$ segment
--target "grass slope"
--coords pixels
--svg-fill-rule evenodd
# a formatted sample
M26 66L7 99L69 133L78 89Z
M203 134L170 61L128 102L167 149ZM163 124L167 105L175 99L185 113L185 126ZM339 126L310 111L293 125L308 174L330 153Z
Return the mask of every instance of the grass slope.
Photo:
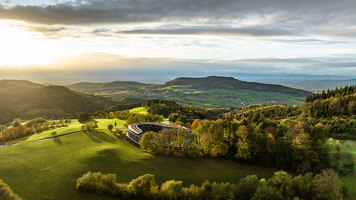
M85 200L96 199L110 199L110 197L104 197L93 194L79 193L75 191L75 182L78 177L89 171L100 171L104 173L117 173L120 181L127 182L136 177L143 174L150 173L155 174L158 182L161 183L166 180L173 179L183 180L185 185L194 184L201 184L206 178L211 181L236 183L241 178L249 174L257 174L261 177L269 177L273 174L274 169L260 167L247 165L242 165L230 160L195 159L164 157L154 156L143 152L126 141L117 138L107 131L94 131L96 132L84 133L80 132L64 136L46 140L21 143L12 146L0 147L0 176L15 192L25 199L81 199ZM105 128L109 122L113 124L114 120L99 120L99 128ZM58 134L62 134L67 129L57 129ZM48 133L44 132L35 137L40 139L39 135L45 135ZM34 135L26 139L29 140L34 139ZM123 126L121 120L118 126Z
M136 107L138 108L134 108L128 111L131 113L136 114L136 113L143 114L148 114L147 109L148 108L142 107Z

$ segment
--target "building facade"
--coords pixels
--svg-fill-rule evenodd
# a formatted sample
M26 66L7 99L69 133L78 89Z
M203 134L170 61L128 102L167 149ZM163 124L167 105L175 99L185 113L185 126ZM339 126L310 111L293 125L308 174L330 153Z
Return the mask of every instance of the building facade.
M153 122L145 122L141 123L137 123L131 124L128 126L128 131L126 135L127 138L134 143L138 145L139 145L139 143L143 134L149 131L159 132L164 129L182 129L190 132L191 130L179 125L173 124L168 124Z

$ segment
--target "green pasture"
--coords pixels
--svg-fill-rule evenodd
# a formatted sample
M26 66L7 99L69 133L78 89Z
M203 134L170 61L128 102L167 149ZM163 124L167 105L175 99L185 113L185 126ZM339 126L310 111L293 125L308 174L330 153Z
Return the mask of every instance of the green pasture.
M136 114L136 113L143 114L148 114L147 109L148 108L142 107L136 107L138 108L134 108L128 111L131 113Z
M77 178L89 171L95 172L100 171L104 173L117 173L119 181L124 182L128 182L132 179L147 173L151 173L155 175L158 182L161 183L166 180L172 179L183 180L185 185L194 184L200 185L204 180L208 179L211 181L236 183L243 177L249 174L256 174L262 177L269 177L273 175L274 169L240 164L234 161L221 159L194 159L154 156L143 152L138 148L124 140L116 137L111 132L106 131L81 132L45 140L33 141L35 136L31 136L25 139L29 142L20 142L12 146L0 147L0 177L18 194L25 199L29 200L46 199L81 199L85 200L96 199L112 199L109 197L95 195L97 194L80 193L75 190L75 183ZM112 123L116 120L97 120L100 128L105 128L108 123ZM60 128L56 129L58 134L62 134L75 127L79 129L75 124L66 128ZM36 138L44 138L48 136L47 132L37 134ZM120 120L120 127L122 127L122 123Z

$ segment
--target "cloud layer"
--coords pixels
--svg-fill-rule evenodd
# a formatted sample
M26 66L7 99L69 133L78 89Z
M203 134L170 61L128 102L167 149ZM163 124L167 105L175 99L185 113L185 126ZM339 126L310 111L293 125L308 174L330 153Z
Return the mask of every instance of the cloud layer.
M257 72L272 72L324 74L356 74L356 62L344 54L356 55L356 0L350 0L62 0L52 1L47 5L41 5L42 1L31 0L31 5L15 3L0 3L0 20L18 20L26 22L23 26L30 32L42 33L48 41L50 45L54 46L67 56L71 54L76 55L100 52L131 57L168 58L172 60L165 62L158 62L154 64L146 63L144 65L154 68L174 66L178 68L182 63L177 59L201 59L206 61L192 64L184 64L186 70L192 70L198 72L210 71L214 68L216 73L247 72L253 70ZM102 63L96 63L97 68L102 67ZM109 66L118 66L114 61ZM132 65L132 69L137 69L137 65ZM250 57L253 59L241 59Z
M355 16L356 2L352 0L288 0L200 0L104 0L80 0L67 3L61 3L53 5L43 6L30 6L20 5L9 7L2 6L0 10L0 17L3 19L15 19L38 23L55 24L72 24L105 23L133 23L167 21L179 21L183 20L198 21L212 21L237 20L237 21L246 19L250 17L257 19L265 19L267 24L269 19L282 24L296 24L301 21L304 24L322 24L330 22L350 23L355 24Z

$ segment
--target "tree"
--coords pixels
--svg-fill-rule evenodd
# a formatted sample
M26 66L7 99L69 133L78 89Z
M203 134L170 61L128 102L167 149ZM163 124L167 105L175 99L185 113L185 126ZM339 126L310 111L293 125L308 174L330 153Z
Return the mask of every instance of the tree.
M169 180L162 184L161 189L161 190L165 196L169 199L180 199L183 195L182 185L182 181Z
M158 187L153 174L146 174L144 175L132 180L129 184L127 188L128 191L132 196L141 198L145 197L149 197L154 195L158 189Z
M251 176L246 176L246 177L241 179L238 185L237 184L236 192L235 196L239 197L240 200L247 200L251 199L259 186L261 185L257 176L255 175L249 175Z
M292 176L283 171L277 171L279 172L275 172L273 177L270 178L267 183L270 186L277 188L279 188L279 190L283 196L289 199L293 199L294 196L298 195L297 193L296 195L292 187Z
M141 139L139 143L142 149L145 149L143 150L153 153L157 152L156 151L156 146L153 142L153 140L154 140L157 133L156 133L152 131L149 131L145 133L144 134Z
M110 119L114 119L115 118L115 114L112 112L110 112L109 117Z
M18 127L21 126L21 119L19 118L18 118L14 119L14 121L12 122L12 126L14 127Z
M343 199L343 197L341 183L337 174L333 170L329 169L327 170L323 170L321 174L315 176L313 182L313 199L328 200L339 200Z
M199 132L200 140L200 145L204 154L211 157L224 156L228 151L228 147L224 139L224 131L223 122L222 120L212 121L204 120L199 123L197 130L198 134Z
M89 120L90 118L90 117L89 113L81 113L79 116L78 122L79 121L81 123L82 123Z
M281 200L285 199L282 195L278 190L279 189L269 186L264 186L257 188L257 189L253 197L252 196L252 200Z
M2 131L6 129L7 127L4 125L0 125L0 131Z
M108 130L111 131L112 131L113 127L113 125L111 124L108 125Z
M199 119L195 119L192 124L191 127L191 129L196 130L199 125L200 121Z

